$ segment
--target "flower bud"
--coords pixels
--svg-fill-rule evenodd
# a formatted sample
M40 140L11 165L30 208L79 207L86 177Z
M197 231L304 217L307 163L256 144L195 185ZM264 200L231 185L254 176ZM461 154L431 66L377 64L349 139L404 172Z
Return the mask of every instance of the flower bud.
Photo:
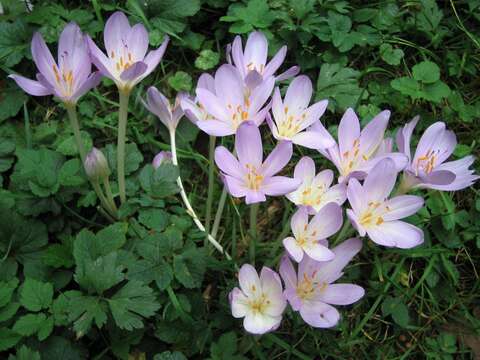
M92 180L96 181L100 179L107 178L111 172L106 158L102 152L98 148L93 147L91 151L87 155L84 164L85 171L88 177Z
M153 167L156 169L161 165L167 163L171 163L172 161L172 156L171 152L167 151L161 151L155 156L152 162Z

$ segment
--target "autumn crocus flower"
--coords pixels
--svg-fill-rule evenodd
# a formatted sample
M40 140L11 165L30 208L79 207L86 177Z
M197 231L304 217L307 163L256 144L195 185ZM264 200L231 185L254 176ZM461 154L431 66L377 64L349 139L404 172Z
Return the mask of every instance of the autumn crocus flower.
M273 122L268 113L267 122L274 137L279 140L288 140L298 145L313 149L325 149L335 145L335 141L322 125L319 120L327 108L328 100L322 100L308 107L312 94L312 83L308 77L303 75L295 78L288 87L284 100L282 101L279 88L277 87L274 92L272 104ZM316 131L308 131L307 128L315 123L317 123Z
M194 99L186 96L182 98L180 104L187 118L195 124L199 121L203 121L208 120L213 118L205 109L203 105L198 101L198 97ZM210 74L204 73L199 77L197 85L197 89L203 88L209 91L213 94L215 94L215 79Z
M264 106L272 92L274 84L274 77L267 78L263 83L252 90L244 86L241 76L237 69L231 65L225 64L220 67L217 71L214 78L215 86L215 93L206 88L196 88L197 100L205 110L211 117L211 119L197 121L197 126L209 135L218 136L234 135L239 125L246 121L253 121L258 127L264 120L269 106Z
M89 52L84 40L84 36L78 26L74 23L69 23L64 29L60 36L58 48L58 62L55 62L50 51L39 33L35 33L32 40L31 49L33 59L39 71L37 75L37 81L31 80L19 75L9 75L24 91L33 96L40 96L53 95L59 98L63 102L69 104L75 104L79 98L99 83L102 75L98 72L91 72L91 61L89 56Z
M285 80L298 74L299 70L299 66L293 66L283 73L279 75L275 76L276 72L282 64L286 55L287 47L283 46L271 60L267 64L268 50L268 41L263 33L256 31L249 35L245 46L245 50L242 49L242 41L240 36L236 36L231 47L231 55L230 48L227 52L227 59L233 59L233 63L239 71L247 86L253 88L269 77L274 76L276 81Z
M347 109L340 122L338 129L338 144L325 150L319 149L321 153L334 163L340 173L339 182L347 181L351 177L363 179L378 162L387 157L392 159L396 165L397 171L403 170L407 163L407 159L405 155L400 153L385 153L382 146L386 129L390 115L390 111L383 111L376 116L361 131L359 119L351 108Z
M102 73L114 81L120 90L128 92L139 82L153 71L162 59L169 40L168 35L157 50L152 51L147 54L149 41L148 32L142 24L135 24L132 28L127 18L122 12L116 12L109 17L106 23L104 31L104 41L107 54L106 56L88 36L87 39L93 62Z
M347 214L352 224L362 236L368 235L371 240L377 244L389 247L411 248L423 243L423 231L415 226L400 220L415 213L424 205L422 197L410 195L402 195L387 199L396 182L397 173L393 160L387 158L378 163L367 176L362 186L356 178L349 179L347 190L347 196L352 209L347 209Z
M166 97L155 87L151 86L147 91L147 96L146 101L142 101L144 105L151 113L155 114L166 127L171 131L175 131L179 121L184 113L180 105L181 100L186 97L186 93L178 93L175 100L175 103L172 105Z
M172 163L172 153L169 151L160 151L154 158L152 162L153 167L156 169L162 165L163 164Z
M416 117L399 131L396 138L398 149L408 157L409 163L405 169L401 186L403 191L407 191L411 188L428 188L445 191L456 191L470 186L480 177L474 174L474 170L468 169L474 161L474 156L467 156L459 160L453 161L445 162L453 152L457 143L456 136L452 131L446 130L445 122L437 122L428 127L420 139L413 157L411 155L410 142L413 131L420 117Z
M301 158L295 167L294 172L294 178L301 180L301 184L298 189L291 193L286 195L288 199L298 206L306 208L310 214L315 214L327 204L333 202L342 205L346 199L346 184L342 183L331 186L334 178L334 174L332 170L326 169L317 174L316 173L314 160L306 156Z
M235 287L229 294L229 298L231 306L232 314L235 318L244 318L243 323L245 330L253 334L263 334L276 329L280 324L282 318L282 314L286 306L286 301L282 293L283 290L280 278L277 273L266 267L263 267L259 277L254 267L248 264L244 264L241 268L238 275L240 288Z
M357 285L344 283L340 284L334 284L343 274L343 269L360 250L363 243L355 237L344 242L331 250L335 256L333 260L325 262L317 262L306 255L299 264L297 273L288 256L283 256L280 267L280 273L285 285L284 295L294 311L298 311L305 322L314 327L321 328L329 328L335 326L341 317L334 305L349 305L356 302L364 296L364 289Z
M334 253L327 248L327 243L326 239L338 231L342 225L343 221L342 209L337 203L329 203L322 208L309 222L308 217L308 211L304 208L299 208L292 217L291 222L291 228L294 236L285 238L283 244L289 254L296 262L300 262L304 258L304 253L316 261L328 261L334 259Z
M244 197L247 204L261 202L266 200L266 195L273 196L283 195L296 189L300 184L299 180L281 176L275 176L289 161L293 153L292 144L289 142L282 142L277 145L263 163L263 147L259 129L252 122L248 122L241 125L237 132L235 140L235 148L238 159L223 146L217 147L215 151L215 162L222 172L223 179L230 194L235 197Z

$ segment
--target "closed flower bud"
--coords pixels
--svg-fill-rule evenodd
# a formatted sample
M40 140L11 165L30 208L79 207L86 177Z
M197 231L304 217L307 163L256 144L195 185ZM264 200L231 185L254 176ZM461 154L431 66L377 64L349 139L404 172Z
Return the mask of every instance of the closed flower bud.
M152 162L153 167L156 169L161 165L167 163L171 163L172 161L172 156L171 152L167 151L161 151L155 156Z
M84 165L86 174L90 179L94 180L98 180L104 178L108 178L111 172L106 158L102 152L98 148L93 147L91 151L87 154Z

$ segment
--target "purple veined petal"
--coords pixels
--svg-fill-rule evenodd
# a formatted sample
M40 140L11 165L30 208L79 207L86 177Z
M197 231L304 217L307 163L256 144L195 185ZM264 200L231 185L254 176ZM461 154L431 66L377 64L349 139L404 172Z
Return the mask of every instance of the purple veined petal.
M144 105L151 113L155 114L166 127L170 129L174 124L172 124L172 113L171 113L169 101L156 87L152 86L147 89L147 101Z
M455 191L463 189L472 185L476 181L478 180L479 176L475 175L473 169L470 170L469 167L473 164L474 160L474 156L467 156L463 158L455 161L447 162L442 164L437 167L437 171L450 171L455 173L456 177L454 181L450 184L446 185L430 185L427 187L434 189L445 191Z
M443 134L442 138L438 140L435 144L435 148L433 149L436 153L436 160L435 165L441 164L450 157L454 150L457 144L457 140L454 132L449 130L445 130Z
M229 117L225 108L222 101L214 94L208 90L201 88L197 88L196 91L197 98L207 112L208 113L217 119L225 121Z
M252 122L258 127L260 127L265 119L268 112L270 108L270 103L268 103L264 108L259 111L253 116L251 118L251 122Z
M294 114L307 108L310 102L312 94L312 85L311 81L306 75L301 75L293 79L288 88L284 100L284 105L287 109L288 106L288 111Z
M46 81L54 87L58 87L57 77L60 78L59 70L53 58L51 53L42 37L38 32L34 34L32 41L31 46L32 57L37 67L41 74L45 77ZM54 69L56 68L57 74L56 74Z
M262 165L262 173L264 177L270 177L274 175L279 172L287 165L291 158L293 153L293 147L291 142L287 141L281 141L272 151L268 156Z
M120 78L121 80L126 81L132 82L136 80L142 76L147 70L147 64L142 61L137 61L121 73Z
M287 237L282 242L285 248L285 249L288 253L297 263L301 261L303 258L304 253L302 249L297 243L294 237Z
M265 78L266 77L273 76L282 64L283 63L286 56L287 50L287 46L282 46L278 52L275 55L268 63L265 67L263 74Z
M405 249L411 248L420 245L424 240L423 231L415 226L405 222L396 220L397 221L391 221L385 222L378 226L370 228L367 231L368 235L372 241L380 245Z
M298 66L292 66L284 72L276 76L275 80L277 81L281 81L286 80L297 75L300 71L300 67Z
M441 122L436 122L428 127L425 131L421 137L417 146L413 160L413 163L416 163L419 157L425 156L430 150L436 147L435 145L438 140L442 138L445 131L445 123Z
M283 295L283 291L282 284L281 280L278 274L269 268L264 266L261 271L260 276L260 280L262 287L262 291L269 300L270 298L270 304L266 307L265 311L267 315L274 316L281 316L286 306L286 301Z
M276 87L273 94L272 99L272 112L274 120L276 124L280 124L282 121L284 117L284 109L282 100L279 88L277 87Z
M245 197L245 203L248 205L252 204L266 201L266 198L264 193L259 191L255 191L248 189L247 189Z
M343 275L343 269L362 248L362 241L357 238L353 238L346 240L331 250L336 254L334 259L328 262L323 262L318 264L317 280L325 283L330 284L334 282Z
M86 35L85 38L90 51L91 59L94 64L101 73L105 76L113 80L116 80L115 72L111 70L111 66L110 61L105 55L98 47L88 35Z
M357 171L368 173L380 162L387 158L393 160L397 173L405 169L408 164L408 157L402 153L397 152L393 153L389 153L373 157L357 169Z
M215 162L220 170L224 173L240 179L244 177L245 174L238 161L233 155L232 153L228 151L225 147L220 146L215 149L215 156L214 154Z
M361 299L365 295L365 290L361 287L357 285L351 284L332 284L327 286L325 290L321 294L318 298L319 300L328 304L337 305L349 305L354 303Z
M331 202L325 205L311 220L309 224L307 230L309 234L316 232L315 239L325 239L336 233L341 227L343 222L343 215L341 207L336 203Z
M323 202L327 203L330 202L334 202L338 204L339 205L341 205L346 201L347 197L347 188L346 184L338 184L330 188L323 194L322 198Z
M206 89L215 94L215 80L213 76L207 73L203 73L198 79L197 88L201 88Z
M347 209L346 212L348 219L354 228L359 234L362 237L366 235L366 229L360 224L357 216L355 212L351 209Z
M52 94L51 90L40 83L40 82L29 79L19 75L12 74L7 77L14 80L20 88L27 93L34 96L44 96Z
M169 37L166 35L161 45L158 49L151 51L147 54L143 61L147 64L147 69L140 79L142 79L149 75L158 65L162 59L168 45L169 41Z
M282 176L274 176L264 180L261 189L266 195L273 196L278 196L287 194L295 190L300 186L301 182L300 180L290 178Z
M407 217L416 213L419 209L423 207L424 201L422 197L411 195L400 195L402 196L397 196L390 199L385 202L385 206L387 209L387 211L382 217L384 221L389 221L401 219Z
M138 23L133 26L126 35L126 43L128 47L128 53L131 54L132 61L143 61L148 50L149 38L148 32L143 24Z
M300 314L303 320L308 324L313 327L320 328L330 328L335 326L338 322L340 318L339 312L332 306L319 301L309 301L304 304L300 310Z
M360 135L360 123L358 118L352 108L348 108L343 115L338 128L338 133L339 153L343 154L348 151L351 152L353 147L354 142L359 139Z
M235 139L235 149L240 162L244 167L248 164L253 166L259 170L262 165L263 153L263 149L261 137L259 129L251 122L244 122L238 127Z
M306 109L304 113L306 117L301 126L299 131L300 131L312 125L318 121L319 122L320 117L324 114L327 108L328 104L328 100L322 100L317 102ZM326 132L326 130L320 122L320 125L316 125L315 129L319 132ZM334 146L335 142L332 137L330 141L330 146Z
M387 137L382 140L375 153L375 156L384 155L391 153L392 153L393 149L393 140L391 137Z
M295 167L294 172L294 178L303 180L306 179L313 179L315 176L315 164L312 158L311 158L307 156L303 156L298 162ZM333 176L333 171L332 173L332 178Z
M297 210L293 215L291 219L291 228L293 233L296 238L301 238L304 233L308 225L308 213L304 207L302 207L297 209Z
M72 100L73 98L75 102L76 101L90 90L95 87L98 86L103 76L103 75L100 71L96 71L92 73L84 80L83 84L79 84L79 86L75 91L72 96Z
M198 106L192 99L188 98L185 98L181 100L180 105L185 114L190 121L195 124L203 118L201 110Z
M234 107L243 104L244 100L243 83L241 75L237 69L233 66L228 64L224 64L216 71L215 76L215 93L219 95L225 104L229 104Z
M70 99L65 97L62 92L61 89L49 83L45 77L41 73L37 73L36 76L37 81L46 88L50 90L51 94L60 99L63 101L70 101Z
M227 136L235 134L235 130L232 128L231 124L228 124L222 121L211 119L213 120L199 120L196 124L201 130L210 135L220 137Z
M335 144L331 142L331 139L323 137L319 132L315 131L303 131L293 136L291 139L292 142L303 147L316 150L321 149L326 149Z
M258 31L250 33L248 37L245 47L244 56L244 64L248 69L251 63L254 67L262 67L255 70L263 70L267 60L268 50L268 43L266 38L264 34Z
M225 53L226 59L228 64L232 64L231 51L232 53L232 44L230 43L228 43L226 47Z
M397 131L396 138L396 143L398 148L400 152L405 154L411 160L411 151L410 147L411 137L416 126L420 118L417 114L409 123L408 123L402 128Z
M386 199L393 189L397 178L397 174L394 161L389 158L386 158L378 163L369 173L364 182L363 188L369 201L380 202Z
M452 172L447 170L435 170L437 171L433 171L426 176L422 177L422 182L429 184L436 185L448 185L454 182L456 178L456 174Z
M241 73L243 78L244 77L246 76L246 67L244 62L244 58L242 46L242 42L241 37L237 35L234 40L232 44L232 59L234 64Z
M260 279L255 269L252 265L248 264L244 264L240 269L238 275L239 282L241 290L249 297L252 296L256 296L261 293L261 286Z
M81 86L90 75L91 71L91 63L89 51L83 35L77 24L71 22L64 28L60 36L58 48L58 64L61 71L72 71L72 74L75 88Z
M322 148L317 149L318 151L328 159L330 159L331 158L327 150L336 147L336 143L334 139L330 133L328 132L320 121L316 121L310 126L309 130L317 132L321 138L323 138L325 143L330 143L331 145L324 149Z
M263 79L263 77L260 73L255 70L253 70L249 72L248 73L244 80L245 84L248 88L253 89L262 83Z
M252 334L260 335L271 331L278 326L281 321L281 316L277 317L273 317L268 315L263 315L257 312L255 313L250 313L245 316L243 324L246 331Z
M269 127L271 131L274 138L278 140L279 138L278 130L276 125L272 119L270 114L271 113L267 112L266 119L267 124Z
M246 316L246 315L249 311L248 303L248 299L247 298L239 288L234 288L230 293L229 295L231 308L232 312L232 316L236 318L242 318Z
M347 188L347 197L349 201L350 205L355 213L361 213L368 205L368 200L365 193L365 190L358 180L354 178L349 180Z
M360 152L368 157L370 157L377 149L381 143L383 139L385 131L387 127L390 115L390 111L386 110L381 112L372 119L365 127L362 131L360 137Z
M123 12L118 11L114 13L107 19L104 30L104 41L105 47L110 58L113 50L114 56L120 56L119 52L123 49L129 33L131 28L128 20L126 16Z
M325 169L318 173L314 178L312 182L312 186L322 186L326 189L330 187L332 183L334 178L334 174L332 170L328 169Z
M250 97L251 104L250 105L250 113L254 113L258 111L261 107L265 105L266 102L272 93L274 87L275 81L273 77L265 78L262 83L253 89L252 93Z
M245 183L241 180L232 176L224 174L222 177L224 183L227 188L228 192L234 197L236 197L240 198L246 196L247 194L250 190L247 188Z
M285 288L288 289L295 289L297 285L297 275L292 263L287 255L283 255L280 263L280 267L279 271L282 279L285 284Z
M321 262L326 261L332 261L335 256L335 254L325 246L319 243L320 242L315 242L314 244L310 244L303 249L308 256L314 260L317 261Z

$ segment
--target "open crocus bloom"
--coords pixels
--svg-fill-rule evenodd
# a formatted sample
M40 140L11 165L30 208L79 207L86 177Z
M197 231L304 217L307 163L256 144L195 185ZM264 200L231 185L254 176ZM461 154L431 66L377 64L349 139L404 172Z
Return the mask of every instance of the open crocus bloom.
M193 99L189 97L182 97L180 104L187 118L195 124L199 121L204 121L209 120L214 118L205 110L203 105L198 101L198 98ZM213 94L215 94L215 80L210 74L204 73L199 77L197 85L197 89L205 89L209 91Z
M296 262L300 262L304 258L304 253L316 261L328 261L334 259L334 253L327 248L326 243L326 239L338 231L342 225L343 221L342 209L337 203L329 203L322 208L309 222L306 208L299 208L292 217L291 222L291 227L294 237L288 237L283 240L284 246L289 254Z
M388 124L390 113L389 111L383 111L373 118L366 126L363 130L360 130L360 123L358 118L352 108L347 109L340 122L338 130L338 144L325 150L319 149L320 152L335 164L340 173L339 182L347 181L351 177L355 177L361 179L365 177L369 172L378 162L387 157L391 158L394 162L398 171L403 170L407 163L407 159L405 155L400 153L385 153L384 133Z
M235 197L244 197L247 204L261 202L266 200L266 195L273 196L284 195L296 189L300 184L300 180L290 178L282 176L273 176L277 173L288 163L293 153L292 144L289 142L280 142L262 164L263 148L259 129L252 122L246 122L240 126L237 132L235 140L235 148L238 159L223 146L217 147L215 151L215 162L222 172L223 179L229 193Z
M91 73L91 62L88 49L85 43L83 34L78 26L74 23L69 23L64 29L60 36L58 50L58 63L55 62L50 51L39 33L35 33L32 40L31 49L33 59L39 71L37 75L37 81L31 80L19 75L9 75L24 91L31 95L36 96L54 95L66 103L76 103L78 99L92 88L98 85L102 75L98 72Z
M298 206L306 208L310 214L315 214L327 204L333 202L342 205L346 199L346 184L342 183L330 187L333 181L334 177L333 171L326 169L315 175L315 162L309 157L306 156L301 158L295 167L294 174L294 178L301 180L301 184L298 189L291 193L286 195L288 199Z
M142 24L136 24L131 27L126 16L121 12L116 12L109 17L106 23L104 31L104 40L107 56L103 53L88 36L87 39L93 62L103 74L113 80L121 91L130 91L132 87L152 72L160 62L166 49L169 39L167 36L161 46L156 50L152 51L147 54L149 39L148 32Z
M185 93L178 93L176 97L175 102L172 106L167 98L155 87L151 85L147 92L147 98L146 102L142 100L144 105L151 113L155 114L166 127L171 131L175 131L179 121L184 113L180 105L181 100L187 96Z
M274 136L277 140L289 140L296 144L312 149L325 149L334 145L335 142L328 132L323 127L319 120L327 108L328 100L323 100L308 107L312 94L312 83L308 77L303 75L297 77L292 81L287 90L283 103L278 86L274 91L272 108L273 116L273 122L268 113L267 118L268 124ZM315 123L317 123L316 131L303 131Z
M469 169L474 160L474 156L468 156L456 161L445 162L453 152L457 143L456 136L452 131L446 130L446 125L442 122L437 122L428 127L420 139L413 157L411 157L410 142L413 131L420 117L415 117L412 121L405 125L397 134L396 140L399 150L405 154L409 159L409 163L405 170L402 182L402 187L407 190L413 187L428 188L446 191L453 191L462 189L470 186L480 177L474 174L474 170Z
M242 48L242 41L240 36L236 36L231 47L231 57L235 66L236 66L245 82L248 87L252 88L258 85L264 80L274 75L282 64L286 55L287 47L283 46L271 60L267 65L268 49L268 42L264 34L258 31L250 33L245 48L244 52ZM278 81L284 80L297 75L300 70L298 66L293 66L283 73L274 78ZM227 57L230 63L230 51L227 49Z
M355 237L344 242L331 250L335 255L333 260L325 262L317 262L306 255L298 265L298 275L288 256L283 256L280 267L280 273L285 285L284 294L294 311L298 311L305 322L314 327L327 328L335 326L341 317L334 305L349 305L356 302L364 296L364 289L358 285L350 284L334 284L343 274L343 269L348 263L360 250L363 243Z
M225 64L220 67L217 71L214 78L215 86L215 92L210 91L209 89L197 87L196 92L198 102L204 107L205 111L213 117L213 119L205 120L199 120L196 125L202 130L210 135L217 136L225 136L234 134L241 123L248 121L252 121L258 126L263 122L270 106L263 107L270 96L272 92L274 84L274 78L269 76L263 83L252 90L244 86L241 76L237 69L233 65Z
M280 324L283 312L286 306L286 301L282 292L283 290L281 280L277 273L266 267L263 267L259 277L254 267L248 264L244 264L239 271L239 279L240 289L236 287L230 292L229 297L232 311L232 315L236 318L245 318L243 323L245 330L253 334L263 334L276 329Z
M368 235L373 242L388 247L411 248L423 243L423 231L417 227L399 220L417 212L425 204L422 197L410 195L403 195L387 199L395 184L397 173L393 160L387 158L378 163L367 176L362 187L357 179L353 178L348 182L347 195L352 209L347 209L347 214L350 220L361 236Z

